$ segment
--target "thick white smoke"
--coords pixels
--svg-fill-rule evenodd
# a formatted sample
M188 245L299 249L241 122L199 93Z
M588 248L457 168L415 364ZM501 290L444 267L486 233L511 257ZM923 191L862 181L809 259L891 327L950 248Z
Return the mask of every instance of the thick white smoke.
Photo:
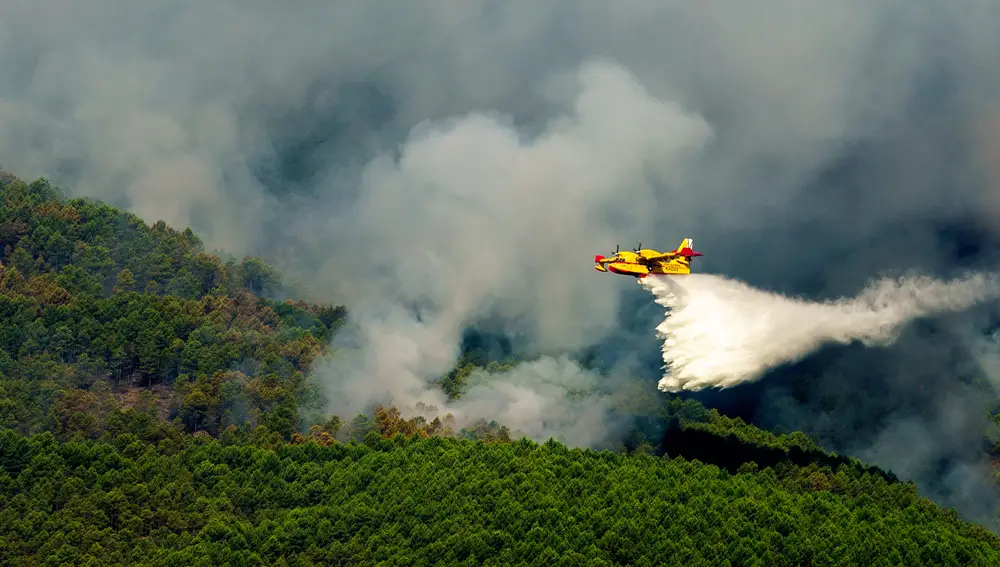
M471 419L496 419L541 441L550 436L569 436L576 445L600 440L608 431L605 399L589 396L571 401L573 393L601 379L565 359L544 357L470 389L459 401L446 403L435 381L455 366L464 328L492 315L515 321L539 353L561 353L590 345L614 329L618 306L617 279L595 277L589 258L624 238L615 225L626 219L633 234L648 233L658 218L654 198L657 187L683 184L690 163L712 138L710 125L676 103L652 96L627 70L607 60L584 62L564 86L573 87L563 112L532 137L518 130L511 119L494 113L476 113L416 127L398 152L379 156L366 166L356 201L333 216L330 225L350 227L342 241L379 243L345 270L343 263L329 263L330 281L340 282L342 295L350 298L352 327L351 347L319 368L335 414L352 415L376 403L393 403L408 417L421 403Z
M656 296L656 302L668 308L667 318L657 327L658 336L664 340L663 354L665 373L658 386L663 391L699 390L710 387L728 387L756 380L765 371L781 364L799 360L825 344L858 341L870 346L891 344L902 325L918 317L965 309L979 302L1000 296L1000 283L993 275L977 274L947 282L924 277L877 280L855 297L823 302L812 302L755 289L741 282L710 274L693 274L685 276L646 277L639 282Z
M443 409L452 412L460 422L482 418L493 419L512 428L515 437L525 436L540 442L552 437L572 446L599 446L615 433L616 428L626 424L613 412L615 401L610 395L599 392L601 383L609 378L583 368L576 362L565 356L557 357L545 357L519 365L507 372L494 375L480 369L469 377L469 387L460 399L446 404Z

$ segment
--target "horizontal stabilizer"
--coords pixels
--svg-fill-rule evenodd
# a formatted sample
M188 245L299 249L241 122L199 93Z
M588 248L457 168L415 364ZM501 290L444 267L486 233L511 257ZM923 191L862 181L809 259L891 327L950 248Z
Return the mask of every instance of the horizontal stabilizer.
M693 251L691 248L685 248L676 251L676 254L680 256L690 257L694 257L703 256L703 253Z

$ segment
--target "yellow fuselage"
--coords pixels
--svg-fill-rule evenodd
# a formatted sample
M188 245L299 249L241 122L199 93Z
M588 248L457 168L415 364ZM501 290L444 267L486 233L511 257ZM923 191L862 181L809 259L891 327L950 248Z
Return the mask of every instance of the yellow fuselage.
M607 262L604 266L598 265L594 267L599 271L608 271L618 274L640 277L651 274L662 274L679 275L691 273L689 257L679 256L671 258L652 260L647 260L647 258L661 255L659 251L644 249L637 252L625 251L618 252L613 262Z

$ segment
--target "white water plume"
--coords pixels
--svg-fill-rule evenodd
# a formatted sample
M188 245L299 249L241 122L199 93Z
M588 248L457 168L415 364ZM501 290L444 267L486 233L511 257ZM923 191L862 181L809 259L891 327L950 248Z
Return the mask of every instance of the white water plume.
M663 339L664 374L658 389L665 391L698 390L711 387L724 388L756 380L763 372L778 365L799 360L827 343L847 344L856 340L868 346L891 344L904 324L918 317L965 309L979 302L1000 296L1000 284L994 275L976 274L947 282L925 277L909 277L877 280L855 297L822 302L814 302L756 289L744 283L709 274L647 277L638 282L656 296L656 302L668 308L667 317L657 328L658 336Z

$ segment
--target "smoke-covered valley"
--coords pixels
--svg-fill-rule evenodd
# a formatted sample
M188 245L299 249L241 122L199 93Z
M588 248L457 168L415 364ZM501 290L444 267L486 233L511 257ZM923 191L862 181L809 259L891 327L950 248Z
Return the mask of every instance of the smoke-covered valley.
M581 446L605 443L624 426L622 393L657 386L661 361L656 331L664 315L648 293L628 281L592 271L590 257L639 242L663 249L690 235L704 254L694 271L721 274L762 290L822 299L856 296L873 281L910 271L946 280L964 270L996 268L1000 185L997 6L988 1L921 6L891 2L787 2L756 8L740 2L536 2L312 3L289 10L263 3L101 2L12 2L0 5L0 164L22 177L46 176L67 190L121 204L146 219L195 228L211 247L261 255L298 277L317 299L347 304L353 320L334 342L334 355L316 368L337 413L348 414L385 400L414 411L418 401L474 418L485 415L540 439L555 434ZM987 305L899 328L900 337L888 348L831 347L769 370L756 382L702 397L774 429L804 429L837 451L850 451L919 481L943 502L974 514L996 494L981 464L981 442L989 423L973 378L995 378L998 351L986 333L995 323ZM432 381L454 365L469 327L504 335L527 363L491 379L473 379L463 398L449 402Z

